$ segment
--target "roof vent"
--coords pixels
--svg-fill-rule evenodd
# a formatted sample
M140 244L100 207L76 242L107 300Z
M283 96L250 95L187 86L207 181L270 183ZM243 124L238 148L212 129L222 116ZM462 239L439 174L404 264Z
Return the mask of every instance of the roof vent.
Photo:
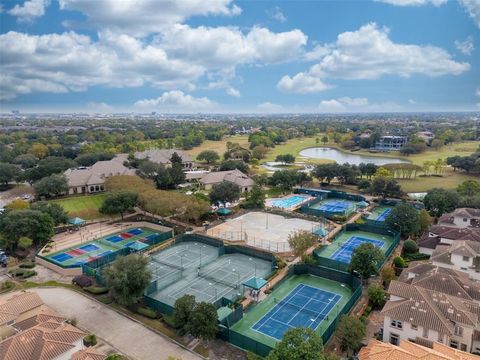
M449 314L453 314L454 312L453 308L448 308L447 311Z

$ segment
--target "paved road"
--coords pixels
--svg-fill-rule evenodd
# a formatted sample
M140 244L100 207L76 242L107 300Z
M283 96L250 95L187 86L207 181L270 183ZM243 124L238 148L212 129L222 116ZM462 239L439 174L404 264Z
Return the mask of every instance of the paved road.
M132 359L145 360L161 360L173 356L185 360L200 360L200 357L190 352L132 320L110 309L104 305L96 302L74 291L63 288L39 288L31 290L37 292L46 305L69 318L75 317L79 326L95 334Z

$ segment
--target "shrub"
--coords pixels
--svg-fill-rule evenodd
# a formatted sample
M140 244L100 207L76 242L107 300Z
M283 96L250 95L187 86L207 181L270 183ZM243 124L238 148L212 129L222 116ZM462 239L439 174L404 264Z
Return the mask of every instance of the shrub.
M36 271L28 270L29 271L25 271L21 277L23 278L21 279L25 279L36 275L37 273Z
M86 336L85 336L83 340L83 342L86 347L95 346L97 344L97 340L95 335L94 334L90 334Z
M138 307L137 310L138 313L142 315L152 319L156 319L158 317L156 311L152 309L145 307Z
M398 256L394 258L393 262L395 266L395 267L400 268L404 268L406 265L405 261L402 257Z
M177 325L174 320L173 316L169 315L163 315L162 318L164 322L164 323L173 328L177 328Z
M88 286L90 287L85 287L84 290L90 293L95 295L99 295L108 293L109 289L105 287L104 287Z
M428 260L430 257L430 255L421 253L417 253L413 254L406 254L405 253L404 258L409 261L413 261Z
M16 285L11 281L7 280L3 282L2 281L0 288L0 290L5 291L6 291L13 288Z
M418 247L415 241L411 240L406 240L403 245L403 252L407 254L413 254L417 252L418 251Z
M31 262L24 262L26 263L22 263L18 266L21 268L27 269L31 269L35 267L35 263Z
M105 294L97 297L97 300L107 305L112 303L113 301L113 299L109 296L106 294Z
M347 219L347 217L343 215L333 215L331 219L335 222L345 222Z

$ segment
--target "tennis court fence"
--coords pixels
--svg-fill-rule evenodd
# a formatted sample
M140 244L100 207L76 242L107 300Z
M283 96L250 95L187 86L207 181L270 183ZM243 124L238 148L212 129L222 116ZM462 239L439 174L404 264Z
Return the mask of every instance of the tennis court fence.
M346 284L353 290L352 296L339 312L333 321L321 336L324 344L327 344L331 338L342 315L349 313L355 305L361 296L362 292L362 288L360 280L350 274L321 266L302 264L298 264L289 269L288 275L274 286L275 288L279 286L291 276L296 275L309 274ZM226 334L226 330L228 329L228 338L223 338L234 345L263 357L267 356L273 348L261 342L251 338L230 328L241 319L240 314L236 313L233 316L231 313L231 319L222 324L226 329L221 327L220 330L222 337Z

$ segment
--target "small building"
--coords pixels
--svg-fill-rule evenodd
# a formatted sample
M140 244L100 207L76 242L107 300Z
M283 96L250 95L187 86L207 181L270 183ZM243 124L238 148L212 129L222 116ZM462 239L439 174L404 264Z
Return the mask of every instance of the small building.
M389 135L387 136L381 136L375 144L375 145L374 149L378 151L397 151L404 147L407 143L409 139L405 136L395 136Z
M255 183L251 178L236 168L235 170L212 172L206 174L200 178L199 183L207 190L211 189L213 185L226 181L233 183L239 186L242 192L250 191Z
M416 136L424 141L429 145L430 145L435 137L435 135L430 131L420 131L416 133Z
M69 187L68 195L80 194L95 193L104 191L105 189L104 185L105 181L108 177L124 175L135 175L135 169L130 169L123 165L125 158L120 156L119 156L107 161L100 161L89 167L81 167L73 169L67 169L64 173L68 181Z
M480 209L468 208L457 208L452 212L444 215L439 219L438 223L447 226L452 226L460 228L465 228L469 227L474 228L480 228Z
M151 150L147 150L142 152L137 152L133 154L136 159L147 159L154 163L163 165L166 167L171 167L171 159L174 153L181 157L182 161L182 166L184 170L189 170L194 168L194 163L191 157L185 152L181 150L173 149L155 149Z
M431 256L438 245L450 245L457 241L469 241L480 242L480 228L463 228L451 226L439 225L432 225L427 232L426 231L417 242L420 252Z

